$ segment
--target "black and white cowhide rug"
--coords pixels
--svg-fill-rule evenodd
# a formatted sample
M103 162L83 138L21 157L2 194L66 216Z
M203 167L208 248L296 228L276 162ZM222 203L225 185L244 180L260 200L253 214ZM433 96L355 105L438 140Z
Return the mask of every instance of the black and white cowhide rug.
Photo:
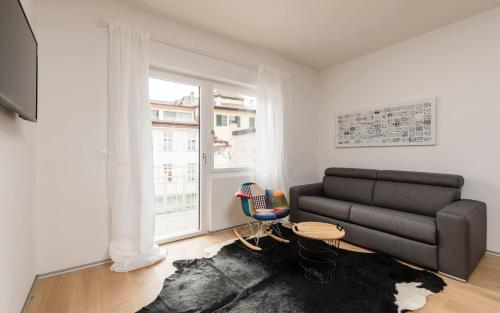
M442 291L446 284L441 278L427 271L414 269L398 262L385 255L376 253L360 253L341 249L339 254L337 274L333 281L325 286L312 283L304 278L302 268L298 265L297 236L285 229L287 239L292 239L290 244L286 245L277 242L267 237L261 239L262 252L255 252L245 247L238 241L225 244L214 256L207 258L175 261L177 272L165 279L163 287L158 297L150 304L139 311L140 313L189 312L285 313L310 313L334 312L349 313L392 312L408 312L424 306L428 295Z

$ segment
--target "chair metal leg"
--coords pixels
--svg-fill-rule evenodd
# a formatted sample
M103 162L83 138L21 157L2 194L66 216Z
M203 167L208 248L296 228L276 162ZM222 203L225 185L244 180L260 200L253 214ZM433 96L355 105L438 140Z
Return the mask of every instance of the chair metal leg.
M253 250L259 251L263 250L259 247L260 234L261 235L263 223L261 221L257 221L257 223L252 223L252 221L249 217L247 224L243 231L243 235L242 235L235 229L233 230L235 234L242 243L249 248ZM247 235L248 231L251 234L245 238L244 236ZM252 244L250 241L251 239L253 242Z
M252 244L244 238L238 233L237 229L235 229L233 230L235 234L242 243L249 248L256 251L260 251L262 250L261 248L257 246Z

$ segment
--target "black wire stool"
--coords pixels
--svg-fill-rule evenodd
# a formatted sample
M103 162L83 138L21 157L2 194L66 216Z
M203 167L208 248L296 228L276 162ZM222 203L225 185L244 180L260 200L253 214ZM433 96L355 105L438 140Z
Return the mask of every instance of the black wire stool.
M339 243L338 239L333 247L329 247L326 243L308 239L299 239L298 241L300 262L299 263L304 272L304 277L311 282L325 285L330 283L335 278L338 265L338 251Z
M302 237L297 240L299 259L299 263L304 271L304 277L311 282L325 285L330 283L337 275L338 262L340 249L340 240L346 235L342 225L336 225L320 222L302 222L293 225L292 229L294 233Z

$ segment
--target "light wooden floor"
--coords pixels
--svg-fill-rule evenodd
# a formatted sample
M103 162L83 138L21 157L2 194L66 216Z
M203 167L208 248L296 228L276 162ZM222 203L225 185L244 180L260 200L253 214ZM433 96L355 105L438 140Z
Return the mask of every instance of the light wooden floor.
M172 260L193 258L205 256L204 248L220 243L234 237L232 230L221 233L201 236L163 245L162 248L168 248L168 255L166 260L150 267L127 273L113 273L108 270L109 264L102 265L56 276L44 278L36 281L32 294L27 306L26 313L120 313L135 312L153 300L161 289L162 281L175 270L172 265ZM429 297L427 305L417 312L500 313L500 257L485 255L466 284L443 277L448 285L443 292ZM341 248L364 252L367 250L342 242Z

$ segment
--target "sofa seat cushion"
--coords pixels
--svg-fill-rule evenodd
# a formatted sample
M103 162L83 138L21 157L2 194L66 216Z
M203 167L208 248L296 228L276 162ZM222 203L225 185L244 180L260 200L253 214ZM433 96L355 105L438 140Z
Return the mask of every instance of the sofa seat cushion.
M437 235L435 218L427 216L394 210L372 206L358 204L354 204L351 209L350 214L350 222L403 237L426 243L435 245L437 242Z
M348 202L340 200L333 199L325 197L315 196L304 196L299 198L299 209L305 211L313 213L332 218L341 219L339 220L349 221L350 211L353 203Z

